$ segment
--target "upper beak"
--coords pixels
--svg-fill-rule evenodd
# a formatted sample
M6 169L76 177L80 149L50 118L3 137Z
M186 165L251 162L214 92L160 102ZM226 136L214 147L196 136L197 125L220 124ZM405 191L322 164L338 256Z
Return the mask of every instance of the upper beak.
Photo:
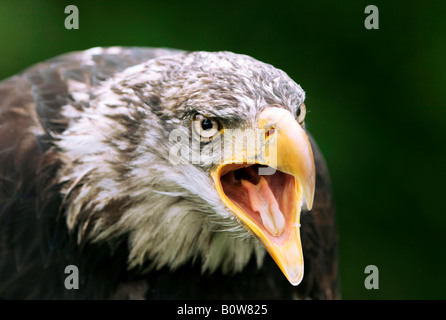
M300 234L300 213L304 200L308 209L312 208L315 186L315 166L311 147L305 132L288 110L276 107L270 107L262 111L258 119L258 127L262 141L254 148L248 148L243 140L234 142L239 145L232 146L231 150L236 150L235 154L225 152L223 162L211 172L217 190L222 200L248 230L258 237L292 285L298 285L303 277L303 258Z

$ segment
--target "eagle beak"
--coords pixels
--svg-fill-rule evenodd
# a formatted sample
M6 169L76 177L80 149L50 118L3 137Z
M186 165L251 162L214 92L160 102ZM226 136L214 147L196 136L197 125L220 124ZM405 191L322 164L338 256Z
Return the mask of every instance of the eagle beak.
M214 180L216 189L225 205L233 212L240 223L259 239L292 285L298 285L303 277L303 258L300 234L300 217L301 209L304 204L311 211L315 187L315 166L311 146L304 131L288 110L276 107L269 107L259 115L257 132L259 138L254 147L247 146L253 141L251 133L246 139L235 139L225 140L225 151L227 150L226 140L232 142L232 152L224 152L223 161L211 173Z

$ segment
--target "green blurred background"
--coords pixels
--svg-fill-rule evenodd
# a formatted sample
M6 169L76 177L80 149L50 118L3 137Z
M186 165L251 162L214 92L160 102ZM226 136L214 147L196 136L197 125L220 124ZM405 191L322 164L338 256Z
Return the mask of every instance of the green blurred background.
M307 125L323 151L330 169L338 218L340 237L339 247L342 296L346 299L446 299L446 213L445 207L446 71L446 1L366 1L206 1L14 1L0 0L0 79L10 76L37 62L65 52L112 45L167 47L191 50L226 50L247 54L284 70L307 91ZM364 268L371 263L379 268L379 290L366 290L364 286ZM64 9L69 4L78 5L80 18L80 30L66 30ZM379 8L379 30L365 30L365 6L373 4Z

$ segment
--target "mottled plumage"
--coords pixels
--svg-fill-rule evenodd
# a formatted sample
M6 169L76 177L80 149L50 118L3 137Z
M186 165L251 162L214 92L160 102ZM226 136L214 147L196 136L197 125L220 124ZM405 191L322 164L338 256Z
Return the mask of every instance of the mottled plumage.
M186 52L160 49L115 47L94 49L60 56L39 64L0 83L0 298L230 298L279 299L302 298L329 299L338 298L335 220L326 166L319 149L310 137L316 169L316 188L312 212L303 211L300 222L305 268L304 279L298 287L291 286L259 241L244 228L220 199L209 173L218 160L210 156L195 165L187 162L173 165L169 158L176 142L169 135L174 129L189 133L192 115L196 113L219 119L225 128L236 129L254 126L261 111L268 106L279 106L296 115L298 121L304 125L298 110L305 98L304 91L282 71L247 56L224 52ZM67 290L64 286L64 270L66 265L77 265L80 272L80 290Z

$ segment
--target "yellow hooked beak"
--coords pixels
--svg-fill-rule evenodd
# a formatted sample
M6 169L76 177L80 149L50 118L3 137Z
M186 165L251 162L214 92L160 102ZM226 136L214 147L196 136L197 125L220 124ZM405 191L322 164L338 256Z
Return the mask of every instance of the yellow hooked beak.
M215 168L211 173L214 180L216 189L225 205L230 209L244 226L260 240L292 285L298 285L303 277L303 258L300 234L300 213L304 201L309 211L312 207L315 188L315 166L311 147L305 132L289 111L276 107L269 107L259 115L257 132L260 139L253 139L252 133L244 139L234 140L229 153L225 139L225 150L222 163Z

